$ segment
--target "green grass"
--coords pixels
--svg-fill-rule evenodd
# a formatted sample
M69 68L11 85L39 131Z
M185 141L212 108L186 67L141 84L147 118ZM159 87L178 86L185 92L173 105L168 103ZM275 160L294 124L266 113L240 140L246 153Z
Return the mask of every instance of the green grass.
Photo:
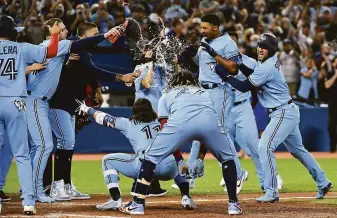
M101 161L74 161L72 169L72 179L73 181L80 191L92 194L100 194L107 193L106 187L104 183L103 176L101 172ZM297 192L316 191L317 189L315 184L309 173L307 171L297 160L281 159L277 161L278 171L285 183L282 192ZM219 184L221 177L221 170L218 164L215 160L207 160L205 163L205 173L204 177L197 180L195 189L192 189L192 194L208 194L223 193L223 188L219 186ZM249 179L245 184L242 193L250 193L259 192L260 188L253 163L251 160L242 160L241 162L244 169L249 170ZM17 177L16 165L12 164L4 190L9 193L17 193L19 189L19 185ZM337 173L336 160L332 159L318 159L319 163L331 181L335 181ZM132 180L123 176L122 175L120 183L122 193L127 193L130 191ZM168 189L170 194L178 194L178 190L174 190L170 187L173 181L166 182L161 182L163 188Z

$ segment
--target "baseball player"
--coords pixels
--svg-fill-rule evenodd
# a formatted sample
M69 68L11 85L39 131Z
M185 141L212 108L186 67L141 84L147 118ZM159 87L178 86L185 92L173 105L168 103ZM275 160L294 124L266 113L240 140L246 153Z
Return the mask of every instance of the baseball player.
M165 158L180 148L186 142L193 140L198 140L205 144L211 152L223 165L222 169L224 178L228 188L228 194L229 198L228 209L229 214L242 214L236 194L236 168L234 160L234 156L228 144L232 143L225 132L217 116L213 101L210 95L199 87L192 74L187 71L181 71L174 74L169 83L170 90L163 94L159 101L158 110L159 117L163 124L166 119L168 121L145 153L145 158L142 163L134 191L133 201L121 207L120 210L125 213L132 214L144 214L145 200L147 190L155 174L156 165L160 164Z
M43 188L43 174L50 154L53 148L53 142L51 126L48 118L49 112L49 102L56 90L58 84L63 63L67 54L79 52L84 49L92 48L100 42L112 35L120 35L118 28L113 28L107 33L75 41L65 40L67 33L68 33L64 25L60 19L56 18L52 18L46 22L46 26L57 23L62 29L61 33L59 34L60 42L59 48L57 53L57 57L48 60L47 68L35 74L30 74L28 77L28 93L26 114L28 123L28 127L31 145L31 153L33 161L33 178L34 194L37 200L41 202L52 202L56 200L46 195ZM40 44L45 47L50 41L50 31L45 27L45 32L47 39Z
M218 64L223 65L228 71L235 72L237 71L237 65L241 62L236 44L227 33L222 35L219 29L220 24L220 20L218 16L214 14L206 14L201 19L201 32L203 36L200 47L195 58L196 62L199 66L199 80L201 87L211 95L215 104L215 108L226 133L229 134L228 124L229 114L230 111L233 106L235 95L235 90L226 83L225 84L215 71L215 66ZM242 169L233 143L230 143L236 166L238 178L237 184L239 193L243 187L243 183L248 179L248 172ZM200 144L197 142L193 142L191 150L191 155L189 161L189 166L194 164L198 156ZM204 164L200 162L196 164Z
M302 138L299 129L299 120L300 116L298 107L293 103L289 93L289 90L281 70L281 66L277 58L276 52L278 48L278 41L275 36L269 33L265 33L260 36L258 43L258 63L254 71L246 70L245 75L248 75L248 79L241 81L232 76L228 76L228 72L224 71L218 71L222 78L238 90L242 92L246 92L252 89L258 89L258 96L259 100L264 107L268 109L270 121L262 135L259 144L258 150L264 174L264 183L265 195L256 199L259 202L279 202L279 193L277 187L276 161L273 153L279 144L283 142L292 155L302 163L308 170L316 182L318 189L317 199L324 198L325 194L333 187L332 183L326 178L325 174L315 159L304 147L302 143Z
M144 160L144 153L148 146L151 145L160 130L160 124L157 119L157 114L155 113L149 100L144 98L138 98L133 105L133 114L131 118L114 117L105 113L93 109L83 104L80 107L81 112L89 113L95 120L98 124L117 129L128 138L134 150L135 154L114 153L104 156L102 162L102 169L105 181L106 184L111 196L110 200L103 204L95 206L98 210L116 210L120 208L122 203L121 194L119 188L119 173L131 178L137 179L141 164ZM182 206L186 209L196 209L197 207L190 196L189 191L188 182L179 174L175 159L171 154L158 165L154 178L161 180L169 180L174 179L177 184L180 188L182 197Z
M153 109L157 114L158 110L158 102L162 94L163 89L165 85L165 70L161 67L152 61L136 66L135 72L140 75L135 81L135 101L140 98L144 98L148 99L151 103ZM153 197L157 197L165 195L168 191L161 188L159 181L155 180L152 183L148 193L149 196Z
M91 54L85 50L81 50L76 54L72 54L68 60L63 66L58 86L50 102L49 119L52 131L56 137L57 141L57 148L54 160L54 181L51 186L50 196L59 201L78 199L89 199L91 195L80 193L71 182L71 166L73 151L75 143L75 110L78 106L75 99L84 100L86 96L87 83L93 90L93 94L102 104L101 90L97 80L99 75L109 75L112 81L132 82L136 78L136 74L116 74L97 67L91 60ZM84 22L79 25L77 32L77 36L70 37L69 40L79 40L98 35L99 33L96 23Z
M32 179L32 170L31 161L29 155L29 151L27 133L27 126L25 114L25 110L26 106L25 99L27 95L25 71L28 64L36 62L40 63L44 62L45 58L51 58L56 56L58 45L58 35L62 29L57 24L46 27L51 35L51 40L47 43L45 47L32 45L27 43L16 43L19 32L24 28L17 28L13 18L6 16L0 16L0 96L1 100L0 115L0 146L3 142L4 134L7 133L8 140L17 165L20 184L22 191L22 204L24 208L24 214L29 215L36 213Z
M256 105L257 101L257 97L255 89L250 92L243 93L237 90L235 92L235 102L229 116L229 126L231 135L235 141L242 149L253 161L256 168L259 179L260 185L262 190L264 190L264 173L263 173L258 152L258 146L259 140L257 127L252 105ZM242 59L242 63L247 67L252 70L256 67L257 62L253 59L241 53ZM283 182L280 176L277 174L277 182L279 191L282 188ZM234 77L240 80L244 80L248 78L239 70L239 74ZM236 32L230 32L229 34L233 40L237 43L238 36ZM220 183L220 186L224 186L225 184L223 179ZM252 103L250 103L250 97L252 97Z

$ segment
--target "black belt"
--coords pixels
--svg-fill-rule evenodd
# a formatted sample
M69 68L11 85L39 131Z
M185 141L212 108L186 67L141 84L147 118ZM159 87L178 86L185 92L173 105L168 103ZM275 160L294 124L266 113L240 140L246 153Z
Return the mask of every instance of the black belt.
M287 104L290 104L294 101L291 100L290 99L287 103L277 107L272 108L268 108L268 112L271 113L277 110L281 107Z
M240 101L234 103L234 107L235 106L239 105L247 101L247 99Z
M201 83L201 87L205 89L212 89L220 87L219 86L218 84L214 83L207 83L205 84Z
M44 96L40 99L49 103L50 101L51 100L47 98L49 97ZM29 90L27 90L27 94L30 95L31 95L31 91Z

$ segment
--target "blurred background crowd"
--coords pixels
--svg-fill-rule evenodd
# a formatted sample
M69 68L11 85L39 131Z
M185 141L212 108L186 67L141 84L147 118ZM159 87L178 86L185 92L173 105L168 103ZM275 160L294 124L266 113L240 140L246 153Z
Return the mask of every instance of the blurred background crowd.
M337 102L337 94L335 81L337 76L337 48L336 44L337 32L337 0L331 0L128 0L129 6L123 7L122 1L114 0L0 0L1 14L13 16L19 25L25 26L25 33L20 40L38 44L44 40L43 25L44 21L53 17L61 18L69 31L69 34L76 34L76 29L81 22L88 21L96 23L102 33L114 26L123 23L126 17L131 17L139 22L144 33L152 33L157 31L150 31L161 26L157 17L163 18L166 28L164 33L168 36L174 36L190 44L198 44L200 40L200 17L206 13L216 13L222 20L221 31L237 31L240 51L251 57L256 59L256 52L258 36L265 32L273 32L279 39L279 59L292 96L305 102L310 102L318 104L322 101L327 102L333 100ZM111 44L104 41L100 46L109 48ZM119 46L127 47L126 40Z

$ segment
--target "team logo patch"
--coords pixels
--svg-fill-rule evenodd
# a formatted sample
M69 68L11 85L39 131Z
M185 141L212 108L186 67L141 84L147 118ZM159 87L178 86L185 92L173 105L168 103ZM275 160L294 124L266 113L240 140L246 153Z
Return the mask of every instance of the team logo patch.
M211 63L207 63L212 71L215 69L217 62L209 62Z

